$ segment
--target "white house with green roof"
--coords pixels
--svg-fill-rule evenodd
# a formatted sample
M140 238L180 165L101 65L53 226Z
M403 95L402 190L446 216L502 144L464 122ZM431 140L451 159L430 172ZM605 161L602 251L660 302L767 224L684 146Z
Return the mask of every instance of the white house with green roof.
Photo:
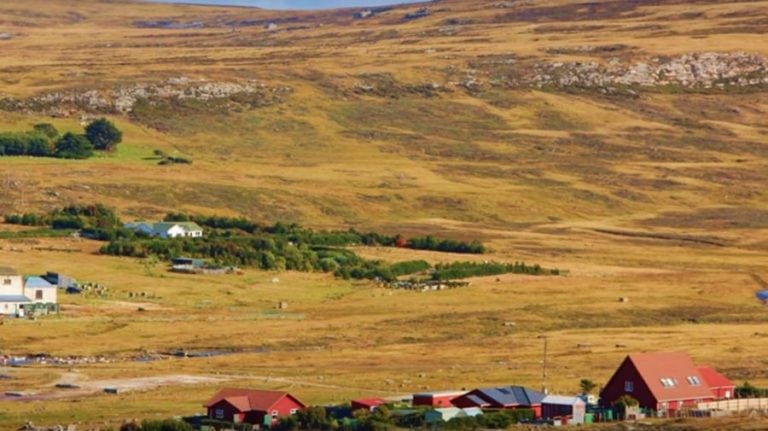
M203 236L203 229L197 223L191 222L157 222L155 223L139 221L125 224L124 227L135 232L141 232L150 236L162 238L173 238L182 237L199 238Z

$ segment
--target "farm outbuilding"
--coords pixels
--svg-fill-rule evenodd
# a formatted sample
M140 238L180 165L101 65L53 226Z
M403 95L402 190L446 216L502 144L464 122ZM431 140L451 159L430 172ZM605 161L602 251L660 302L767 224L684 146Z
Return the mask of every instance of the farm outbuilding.
M439 392L425 392L413 394L412 405L415 406L448 407L453 407L452 401L466 393L465 391L443 391Z
M453 400L453 404L458 407L466 408L471 407L499 409L532 409L536 418L541 417L541 402L546 396L544 393L520 386L508 386L506 387L500 387L476 389L464 395Z
M580 424L584 423L586 411L586 403L580 397L573 397L552 395L548 395L542 400L541 407L542 412L541 417L545 419L566 418L569 424Z
M357 399L351 401L351 411L361 410L374 411L376 407L377 407L386 403L385 399L379 398L363 398Z
M226 388L219 391L203 406L207 408L208 418L218 421L233 423L244 423L269 427L278 422L279 418L295 414L297 411L306 407L302 402L292 395L286 392L279 391Z

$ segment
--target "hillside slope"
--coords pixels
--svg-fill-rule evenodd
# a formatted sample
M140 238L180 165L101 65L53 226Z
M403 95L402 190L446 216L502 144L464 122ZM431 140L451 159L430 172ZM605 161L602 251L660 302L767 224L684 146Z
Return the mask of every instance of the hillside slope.
M0 199L0 210L44 208L74 201L104 201L136 216L176 209L204 212L228 211L261 219L284 219L335 225L371 225L438 218L495 226L593 220L665 228L708 228L712 225L763 227L768 98L764 92L768 85L765 36L768 2L605 2L587 5L570 2L501 2L446 0L430 5L430 15L418 20L403 19L416 6L400 7L356 21L350 11L286 12L114 2L33 1L0 7L0 31L10 35L2 44L1 129L21 130L52 115L60 129L77 129L83 117L110 114L126 132L126 141L117 155L87 162L0 159L9 192ZM148 159L156 148L192 157L194 167L163 167ZM263 28L272 21L278 29Z

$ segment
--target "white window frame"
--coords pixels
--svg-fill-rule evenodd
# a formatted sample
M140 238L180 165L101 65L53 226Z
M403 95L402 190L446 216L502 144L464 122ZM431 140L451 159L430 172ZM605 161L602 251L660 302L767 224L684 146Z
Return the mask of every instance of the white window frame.
M297 413L297 409L295 408L291 409L290 410L290 414L293 415Z
M279 416L279 412L277 410L273 410L272 412L271 410L271 417L273 417L274 418Z

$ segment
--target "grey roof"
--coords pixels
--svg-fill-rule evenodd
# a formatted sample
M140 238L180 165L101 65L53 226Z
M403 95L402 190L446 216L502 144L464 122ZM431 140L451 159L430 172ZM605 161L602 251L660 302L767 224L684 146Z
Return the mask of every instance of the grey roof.
M17 271L14 269L10 267L0 266L0 275L7 276L13 276L18 275Z
M581 398L577 397L566 396L552 395L548 395L543 399L542 404L559 405L567 405L586 404Z
M21 295L0 295L0 302L17 302L21 303L22 302L24 303L31 302L31 300L25 296Z
M30 288L51 288L56 287L41 277L37 276L24 276L24 283L25 287Z
M481 397L491 400L500 405L507 406L517 405L524 406L539 405L546 396L545 394L531 389L519 386L510 386L508 387L501 387L477 389Z

